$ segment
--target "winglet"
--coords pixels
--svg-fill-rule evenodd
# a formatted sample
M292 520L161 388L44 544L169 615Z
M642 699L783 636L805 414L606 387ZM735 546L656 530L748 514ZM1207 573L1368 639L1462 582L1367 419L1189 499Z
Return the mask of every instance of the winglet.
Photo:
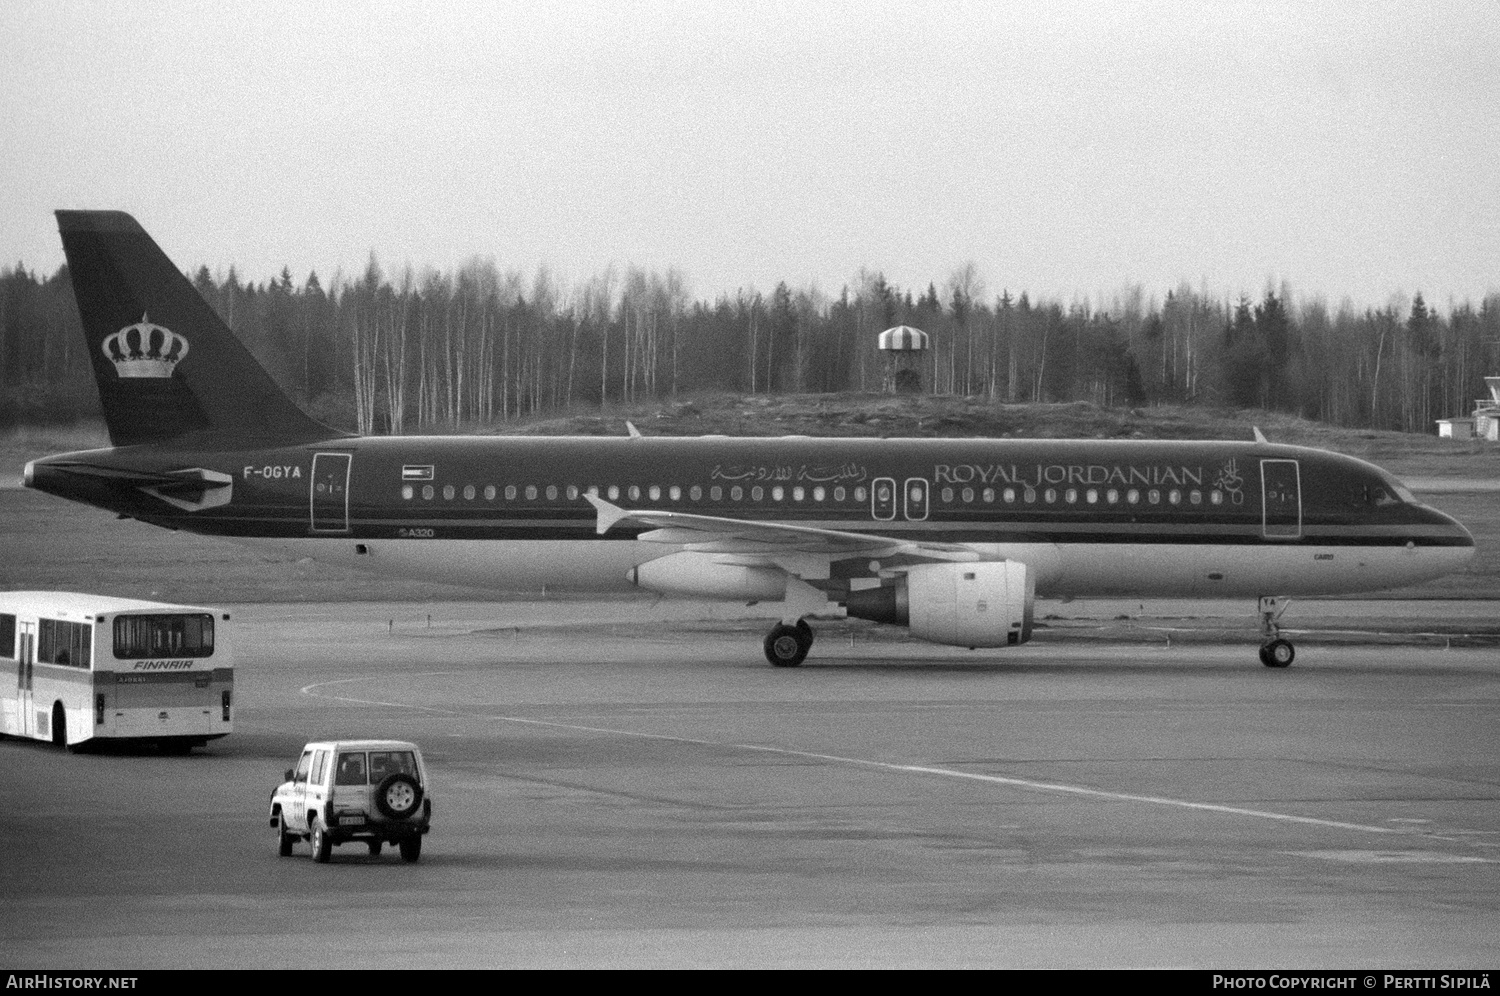
M642 438L642 434L634 424L630 421L626 420L625 425L627 429L628 433L631 438Z
M1258 426L1252 426L1256 443L1268 444L1268 440L1264 435Z
M602 535L621 520L628 517L630 513L623 509L591 493L587 493L583 496L595 507L598 513L596 528L597 534Z

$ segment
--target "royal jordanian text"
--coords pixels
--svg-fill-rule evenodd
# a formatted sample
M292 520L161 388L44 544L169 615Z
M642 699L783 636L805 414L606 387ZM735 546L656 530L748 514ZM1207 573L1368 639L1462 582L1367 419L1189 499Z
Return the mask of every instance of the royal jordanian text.
M1204 472L1202 467L1155 465L1140 466L1063 464L1010 465L992 464L936 464L933 477L935 483L982 484L1003 483L1034 487L1046 484L1055 485L1066 484L1099 485L1109 484L1149 486L1203 484Z

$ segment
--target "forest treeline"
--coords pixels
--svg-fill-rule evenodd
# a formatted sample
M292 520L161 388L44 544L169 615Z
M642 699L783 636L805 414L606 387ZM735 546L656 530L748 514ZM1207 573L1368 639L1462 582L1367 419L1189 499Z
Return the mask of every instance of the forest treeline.
M769 294L746 290L709 301L692 298L680 273L615 268L566 288L545 268L528 277L477 259L455 271L385 274L373 254L363 275L322 283L314 272L298 285L287 270L264 283L242 282L233 269L218 279L204 266L187 276L292 397L317 418L337 427L367 433L408 433L488 425L519 416L705 391L764 393L878 391L888 383L884 357L875 349L878 332L896 324L927 330L932 346L922 361L922 383L932 393L980 396L999 402L1086 400L1106 406L1182 403L1281 410L1334 424L1431 433L1435 419L1469 413L1488 373L1500 373L1500 293L1438 313L1417 297L1378 309L1291 302L1287 288L1268 288L1259 300L1225 301L1181 285L1158 300L1136 286L1107 304L1063 303L1004 292L988 296L972 264L915 293L865 271L836 297L780 284ZM17 266L0 270L0 423L67 420L98 409L66 266L46 277Z

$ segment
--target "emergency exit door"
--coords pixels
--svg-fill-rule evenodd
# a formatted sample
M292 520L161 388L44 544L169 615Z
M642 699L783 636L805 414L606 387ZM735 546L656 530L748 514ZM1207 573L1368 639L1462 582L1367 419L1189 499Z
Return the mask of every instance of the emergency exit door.
M906 519L912 521L922 521L927 519L929 513L930 491L929 481L922 478L909 478L905 481L903 493L904 513Z

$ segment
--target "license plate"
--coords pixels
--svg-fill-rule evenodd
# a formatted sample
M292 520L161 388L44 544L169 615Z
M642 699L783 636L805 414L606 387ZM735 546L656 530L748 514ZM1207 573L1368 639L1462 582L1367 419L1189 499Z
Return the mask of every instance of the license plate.
M364 815L343 815L336 817L340 825L363 825L366 821Z

